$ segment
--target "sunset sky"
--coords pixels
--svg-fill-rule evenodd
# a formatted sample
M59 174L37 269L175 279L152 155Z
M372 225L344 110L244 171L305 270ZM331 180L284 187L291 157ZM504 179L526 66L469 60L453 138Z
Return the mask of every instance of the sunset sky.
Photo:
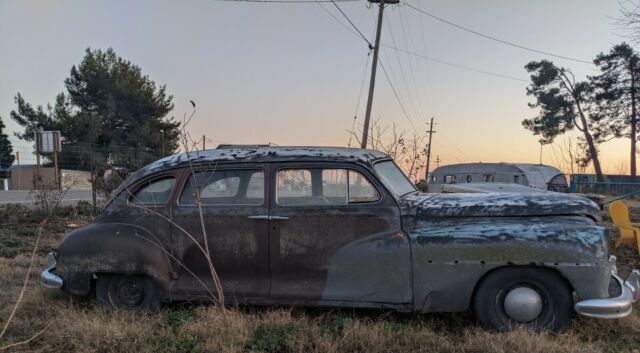
M211 146L221 143L276 143L282 145L347 145L363 76L368 80L367 45L347 28L347 23L331 2L294 4L209 1L22 1L0 0L0 114L11 133L18 128L8 115L14 107L13 98L18 91L31 103L47 105L60 91L72 65L79 63L87 47L103 49L112 47L116 53L140 66L144 72L174 95L176 118L190 111L189 99L197 103L196 117L189 127L193 135L206 135ZM437 120L432 152L445 164L476 161L539 162L539 139L521 127L521 120L537 114L526 105L532 98L525 96L528 76L523 67L528 61L546 58L571 69L580 78L596 73L594 65L550 57L488 40L438 21L405 5L386 8L382 42L436 59L429 61L384 47L380 56L416 130L424 131L431 115ZM484 1L430 0L404 0L412 5L463 26L516 44L587 61L625 39L622 30L614 24L619 12L618 0L488 0ZM380 69L372 113L384 126L395 122L401 130L414 131ZM338 3L358 28L372 40L377 11L364 0ZM628 140L622 139L601 145L603 167L609 173L624 172L628 164ZM544 146L543 163L557 164L559 147ZM357 113L357 123L362 124L366 99L366 84ZM447 65L441 61L505 76L500 77Z

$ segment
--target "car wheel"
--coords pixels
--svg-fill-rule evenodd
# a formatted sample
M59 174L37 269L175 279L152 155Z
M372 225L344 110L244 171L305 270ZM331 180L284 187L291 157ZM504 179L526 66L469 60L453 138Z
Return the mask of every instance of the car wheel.
M508 268L497 270L482 281L476 291L474 302L476 317L485 328L501 331L506 331L516 327L525 327L537 330L547 330L555 332L569 324L573 316L573 298L568 284L558 275L548 269L524 268Z
M141 311L154 311L159 309L160 303L157 289L155 284L148 276L123 274L124 275L100 275L97 280L96 285L96 296L99 303L109 309L123 309Z

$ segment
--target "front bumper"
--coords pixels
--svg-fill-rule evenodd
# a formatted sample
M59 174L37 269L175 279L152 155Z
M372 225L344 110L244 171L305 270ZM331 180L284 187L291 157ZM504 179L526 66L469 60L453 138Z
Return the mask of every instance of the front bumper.
M47 265L41 273L41 285L46 288L53 288L51 289L61 288L63 284L63 279L50 271L55 269L57 264L56 259L56 254L52 252L47 254Z
M575 304L575 311L584 316L593 318L610 319L615 319L624 317L630 314L632 310L633 303L637 301L640 296L640 271L636 269L632 271L624 282L615 272L615 267L612 276L621 288L621 292L619 296L605 299L592 299L580 301Z

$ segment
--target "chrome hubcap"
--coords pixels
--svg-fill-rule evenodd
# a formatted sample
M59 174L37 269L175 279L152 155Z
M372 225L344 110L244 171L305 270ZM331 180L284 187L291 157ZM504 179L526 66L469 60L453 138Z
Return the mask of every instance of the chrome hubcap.
M529 322L534 320L541 314L543 307L543 302L539 293L533 289L528 287L518 287L511 290L506 296L504 302L504 309L506 314L512 319L519 322Z

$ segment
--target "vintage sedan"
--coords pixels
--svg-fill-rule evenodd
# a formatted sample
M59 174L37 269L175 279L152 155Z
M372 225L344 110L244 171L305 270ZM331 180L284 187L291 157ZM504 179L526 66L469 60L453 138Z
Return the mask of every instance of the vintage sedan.
M634 270L625 281L616 275L615 258L608 254L606 229L598 225L601 215L596 204L584 198L554 192L531 194L421 194L386 154L372 150L318 147L223 146L216 149L169 156L140 169L124 181L114 198L90 225L67 234L55 253L48 254L49 262L42 274L42 284L80 297L95 294L99 302L109 307L151 310L168 301L206 299L215 289L204 249L207 244L227 302L233 304L384 308L407 312L455 312L473 310L483 326L503 331L518 325L555 331L569 323L575 312L593 318L619 318L629 314L640 293L640 272Z

